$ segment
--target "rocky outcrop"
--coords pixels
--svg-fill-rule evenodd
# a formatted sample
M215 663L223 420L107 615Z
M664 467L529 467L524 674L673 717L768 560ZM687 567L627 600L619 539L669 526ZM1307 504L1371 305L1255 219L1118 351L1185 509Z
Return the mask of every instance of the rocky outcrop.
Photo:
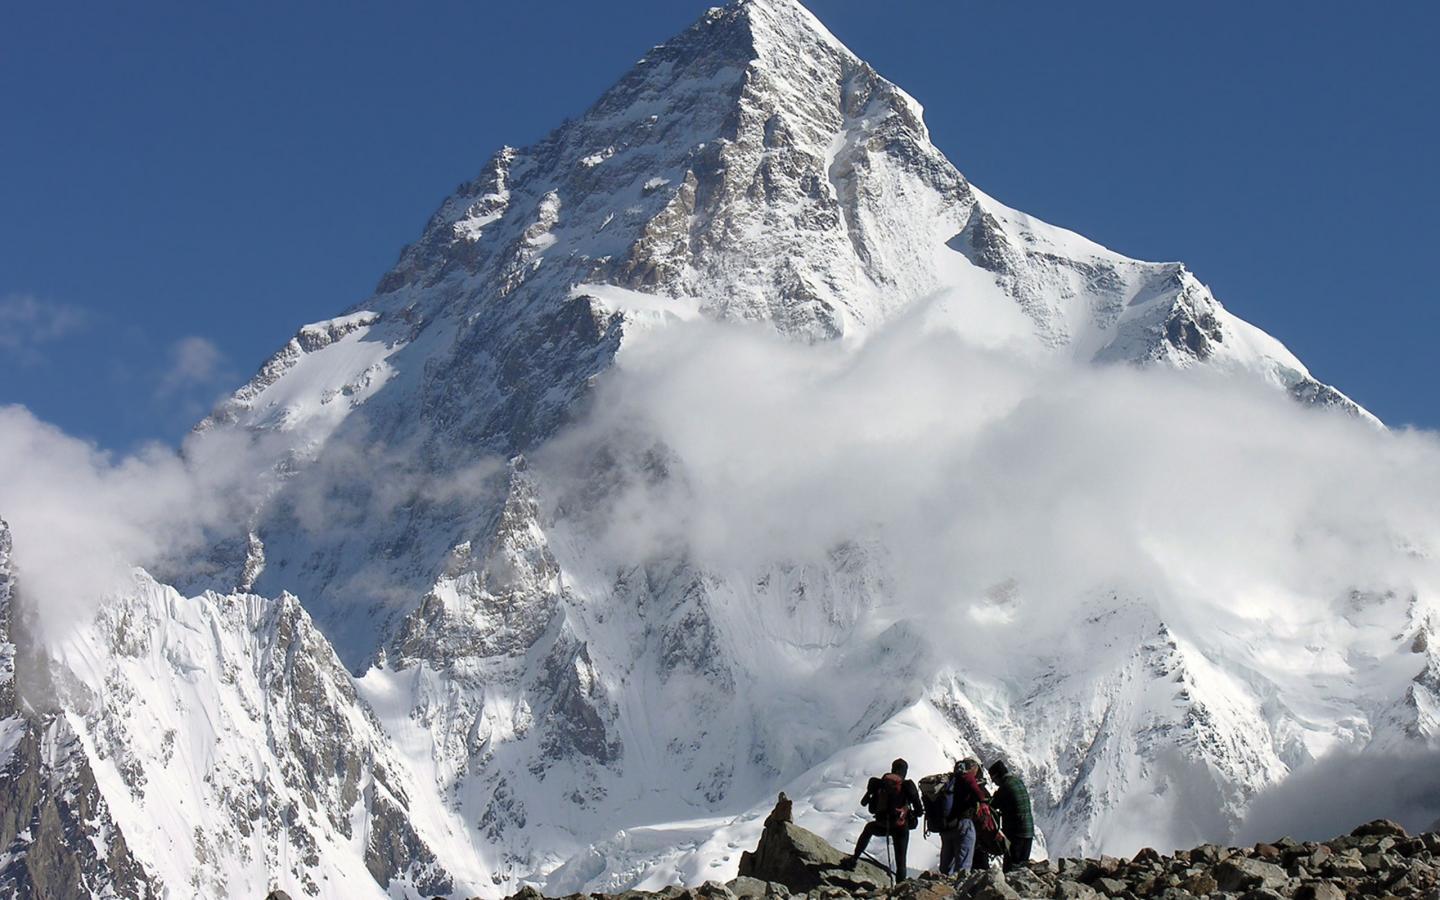
M1095 859L1065 858L1032 862L1007 873L995 867L949 879L930 872L892 886L884 872L864 864L854 873L835 868L845 855L812 833L776 816L767 826L756 850L742 854L739 877L723 885L712 882L693 888L672 887L656 892L631 891L612 895L590 895L590 900L727 900L803 896L809 900L838 900L859 896L905 900L1025 900L1032 897L1077 900L1106 897L1175 900L1343 900L1347 898L1433 898L1440 895L1440 833L1410 836L1396 823L1380 819L1356 828L1352 834L1323 842L1300 842L1287 838L1243 848L1204 845L1167 856L1146 848L1128 860L1105 856ZM527 887L508 900L541 900L542 894Z
M760 881L779 883L794 892L805 892L821 888L852 892L869 892L889 883L889 874L880 867L862 859L853 869L844 866L848 855L833 847L816 834L787 821L773 819L766 826L755 850L742 853L739 864L739 876Z

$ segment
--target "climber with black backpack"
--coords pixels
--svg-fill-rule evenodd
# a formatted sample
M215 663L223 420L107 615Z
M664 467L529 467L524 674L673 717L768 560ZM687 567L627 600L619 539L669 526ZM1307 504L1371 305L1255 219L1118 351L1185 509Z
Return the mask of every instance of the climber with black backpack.
M890 773L883 776L870 778L861 804L867 807L875 818L863 828L852 856L845 861L846 868L854 868L873 836L887 836L893 845L894 853L893 877L897 883L907 878L906 859L910 831L919 825L923 807L920 793L915 783L907 778L908 763L902 758L894 760Z

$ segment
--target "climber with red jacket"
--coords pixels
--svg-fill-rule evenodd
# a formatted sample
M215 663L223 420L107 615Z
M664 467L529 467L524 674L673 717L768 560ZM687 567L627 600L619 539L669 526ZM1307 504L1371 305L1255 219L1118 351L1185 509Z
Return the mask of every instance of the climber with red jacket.
M954 874L970 870L974 864L977 836L974 818L979 804L990 801L990 794L979 782L980 763L972 757L956 762L953 772L942 793L942 819L946 826L940 830L941 846L939 867L942 874Z
M854 868L873 836L888 836L894 847L894 878L897 883L907 877L906 862L909 832L919 824L923 809L922 799L917 785L907 778L908 764L902 757L893 761L890 773L883 776L870 778L861 802L874 815L874 820L866 824L858 840L853 855L846 860L845 867Z

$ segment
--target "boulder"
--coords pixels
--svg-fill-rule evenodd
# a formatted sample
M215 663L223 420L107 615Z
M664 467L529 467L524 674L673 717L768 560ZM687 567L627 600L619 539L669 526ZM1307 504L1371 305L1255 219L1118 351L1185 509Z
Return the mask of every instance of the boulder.
M693 896L699 900L737 900L736 894L731 891L728 886L712 881L708 881L693 889Z
M1302 885L1294 894L1295 900L1346 900L1344 891L1338 887L1327 882L1313 882Z
M1053 891L1054 883L1054 877L1047 879L1033 869L1019 867L1005 874L1007 884L1023 897L1040 897L1047 896Z
M1154 848L1146 847L1137 852L1132 859L1132 864L1138 864L1157 863L1161 861L1161 856Z
M1255 888L1274 888L1285 884L1288 879L1287 873L1277 865L1260 860L1239 856L1233 856L1221 862L1213 871L1213 875L1221 891L1239 892Z
M1094 888L1080 882L1062 878L1057 883L1052 896L1058 900L1093 900L1101 895Z
M747 876L739 876L726 884L727 888L738 898L742 900L752 900L752 898L779 898L788 897L790 893L789 889L782 884L770 882Z
M775 822L766 826L755 850L741 853L738 875L783 885L792 892L804 893L820 887L841 887L852 893L861 888L872 890L890 885L890 875L882 868L862 859L852 871L842 867L849 856L812 832L788 822Z
M1190 853L1191 858L1195 863L1210 864L1218 863L1229 851L1216 845L1207 843L1194 848Z
M889 900L952 900L955 896L955 889L950 879L938 876L931 877L922 876L921 878L905 880L889 891Z
M1394 821L1383 819L1378 819L1357 827L1350 834L1356 837L1381 836L1387 836L1399 838L1405 838L1409 836L1405 829Z
M1197 896L1206 896L1219 890L1218 884L1215 878L1207 872L1200 871L1190 875L1182 881L1180 887L1186 891Z
M964 900L1020 900L1020 894L1007 883L1005 875L998 869L989 868L972 871L959 881L955 890L955 896Z
M1346 877L1361 878L1365 876L1367 871L1364 864L1359 856L1341 852L1330 857L1321 868L1324 873L1336 877Z

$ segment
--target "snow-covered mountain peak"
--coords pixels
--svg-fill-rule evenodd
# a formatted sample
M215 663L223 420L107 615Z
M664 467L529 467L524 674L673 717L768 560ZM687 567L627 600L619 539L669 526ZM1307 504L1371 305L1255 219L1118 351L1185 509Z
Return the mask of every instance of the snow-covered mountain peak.
M502 893L527 880L553 892L728 877L739 847L752 844L777 789L788 791L800 821L834 839L853 836L855 785L899 753L937 769L960 755L1008 756L1034 787L1040 822L1061 850L1122 848L1136 830L1203 816L1207 837L1232 826L1254 793L1336 743L1440 741L1440 648L1433 618L1399 612L1383 592L1363 603L1367 625L1320 621L1325 599L1297 585L1326 640L1240 614L1205 623L1167 595L1176 558L1205 560L1205 603L1230 550L1169 549L1162 533L1094 576L1087 557L1130 547L1093 521L1131 481L1088 469L1063 479L1096 483L1078 522L1052 509L1005 541L1038 554L972 585L913 586L986 539L952 521L945 488L927 487L914 517L866 514L770 545L772 506L803 517L817 493L783 491L703 519L707 449L675 432L723 428L688 391L626 419L647 351L737 339L703 320L745 320L786 357L851 362L913 323L943 346L1091 383L1091 364L1227 371L1315 404L1362 410L1311 375L1278 341L1230 313L1185 265L1135 260L1006 206L970 184L931 141L918 104L835 39L797 0L739 0L651 50L586 112L528 148L502 147L442 205L372 294L337 318L304 326L193 434L185 460L198 467L238 449L266 481L226 517L208 550L166 579L136 576L48 660L65 708L57 719L22 721L6 698L4 621L0 618L0 739L25 759L54 758L103 814L80 817L144 843L134 854L95 844L173 891L264 891L270 874L290 891L335 896ZM871 389L960 418L990 382L881 376L855 365L838 424L791 436L775 414L737 440L800 458L739 455L715 481L737 495L856 445L884 458L880 490L820 465L826 492L877 499L893 470L933 467L930 429L895 439L859 399ZM1163 474L1161 522L1227 474L1210 460ZM1044 554L1049 530L1103 530L1078 558ZM943 485L969 478L970 444L943 457ZM1024 452L1069 459L1071 445L1045 430ZM734 378L745 403L796 387ZM1027 596L1029 567L1058 570L1046 597ZM711 535L754 530L739 552L711 552ZM1094 579L1127 580L1130 568L1145 574L1136 597ZM9 585L0 524L0 612ZM1048 415L1042 395L1026 415Z

